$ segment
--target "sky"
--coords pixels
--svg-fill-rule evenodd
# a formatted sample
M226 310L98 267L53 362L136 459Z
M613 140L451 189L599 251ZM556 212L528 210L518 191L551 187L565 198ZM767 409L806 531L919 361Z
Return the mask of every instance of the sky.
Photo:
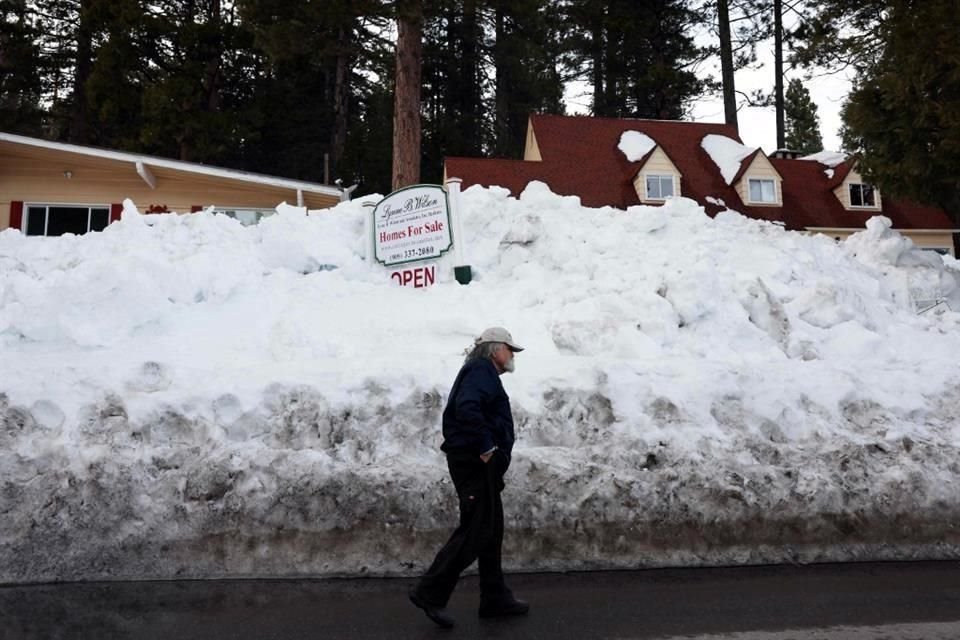
M818 110L825 150L841 151L840 130L842 125L840 113L844 101L850 90L852 76L847 72L837 72L829 74L822 70L814 72L814 77L805 83ZM740 109L738 116L740 135L746 146L763 148L768 153L776 149L776 124L775 111L772 106L763 108L744 107ZM771 90L773 82L773 49L772 42L758 49L759 68L742 70L736 73L735 80L738 90L748 93L756 89ZM722 95L697 100L690 110L694 120L706 122L724 122ZM784 91L791 78L805 79L802 71L787 72L784 84ZM718 65L712 70L716 77L720 76Z

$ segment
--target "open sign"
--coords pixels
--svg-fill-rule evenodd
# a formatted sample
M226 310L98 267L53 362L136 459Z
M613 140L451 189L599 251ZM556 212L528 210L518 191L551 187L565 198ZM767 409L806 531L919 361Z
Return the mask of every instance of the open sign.
M399 270L392 272L390 278L402 286L411 286L415 288L422 288L435 284L436 278L436 265Z

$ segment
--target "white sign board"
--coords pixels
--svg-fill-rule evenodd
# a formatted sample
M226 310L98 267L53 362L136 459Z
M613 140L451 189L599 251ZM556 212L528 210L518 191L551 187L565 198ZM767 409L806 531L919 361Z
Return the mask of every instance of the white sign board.
M374 209L373 216L374 253L376 260L385 266L391 266L436 259L452 248L451 224L446 193L442 187L435 185L417 185L396 191L379 202Z

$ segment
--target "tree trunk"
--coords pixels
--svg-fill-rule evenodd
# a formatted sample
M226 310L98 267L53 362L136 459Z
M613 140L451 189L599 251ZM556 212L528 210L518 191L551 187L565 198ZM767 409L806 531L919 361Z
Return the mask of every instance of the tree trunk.
M782 0L774 0L775 58L775 99L776 121L777 149L785 149L785 142L784 103L783 73Z
M509 98L511 91L511 80L508 76L510 67L507 58L506 42L505 11L504 2L498 1L495 8L495 42L493 50L495 72L496 76L495 97L495 110L494 131L496 155L506 155L511 147L510 132L510 109Z
M345 150L348 124L349 91L351 56L350 30L341 26L338 33L338 44L335 68L335 81L333 98L334 114L334 124L331 139L331 162L336 173Z
M90 24L90 14L92 0L81 0L78 14L77 42L76 57L68 141L77 144L85 144L89 142L88 112L86 85L91 75L93 63L92 58L92 30Z
M421 132L420 119L423 9L422 0L404 0L398 3L398 37L397 41L393 147L393 165L392 186L394 190L417 183L420 179Z
M728 0L718 0L717 10L718 14L718 27L720 42L720 51L723 91L725 120L726 124L738 127L736 93L734 75L734 68L728 5Z
M463 152L468 155L478 155L482 148L482 128L481 121L483 108L480 88L479 73L480 64L478 42L483 37L478 28L477 0L463 0L463 22L461 28L462 57L460 63L463 92L461 99L461 110L462 124L465 136Z
M219 112L221 104L222 72L223 44L221 19L222 11L222 0L211 0L211 14L208 21L217 27L218 35L213 50L207 52L209 57L205 66L205 71L203 80L204 102L208 112Z
M593 22L591 26L592 71L593 99L592 111L595 116L606 115L606 97L604 83L605 70L604 57L604 41L603 14L602 7L596 5L593 16Z

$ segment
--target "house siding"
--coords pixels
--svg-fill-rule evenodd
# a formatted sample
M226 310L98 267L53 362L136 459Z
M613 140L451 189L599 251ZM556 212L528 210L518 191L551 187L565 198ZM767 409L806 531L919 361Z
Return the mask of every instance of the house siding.
M761 153L756 155L750 165L741 178L734 186L742 202L750 206L763 207L782 207L783 198L782 191L782 180L781 176L765 156ZM749 196L749 181L751 179L773 179L775 184L776 203L761 203L750 201Z
M657 147L643 165L633 183L638 196L641 202L646 202L658 204L663 200L646 200L646 176L651 175L673 175L673 182L674 196L681 197L681 175L676 166L661 148Z
M879 189L874 189L876 206L872 207L853 207L849 195L849 185L866 182L860 174L854 170L851 170L841 185L834 189L834 193L846 209L854 210L873 211L882 211L882 197Z
M49 150L30 150L22 154L0 148L0 230L9 227L10 201L45 204L46 203L111 204L130 198L142 211L151 205L165 205L170 211L187 212L198 202L227 207L273 208L281 202L297 203L297 190L196 174L172 169L149 167L156 178L157 188L152 190L137 174L133 163L82 156ZM335 205L339 198L304 192L304 203L308 208L317 209ZM71 179L64 176L65 170L72 173Z
M523 159L527 161L542 161L542 158L532 124L528 120L527 132Z

